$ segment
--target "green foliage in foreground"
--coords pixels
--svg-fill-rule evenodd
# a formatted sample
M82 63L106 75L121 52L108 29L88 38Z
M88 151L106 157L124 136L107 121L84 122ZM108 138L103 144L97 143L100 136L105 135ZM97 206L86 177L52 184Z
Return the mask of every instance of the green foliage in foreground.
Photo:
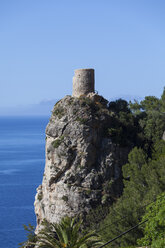
M102 223L100 227L100 235L107 241L117 236L121 233L136 225L141 221L142 217L145 213L145 206L155 200L157 196L161 193L165 191L165 152L164 154L165 146L165 142L160 141L161 149L159 149L159 157L156 156L157 152L156 149L159 148L158 142L155 146L154 155L155 159L148 159L144 151L140 148L135 147L130 153L128 159L128 163L123 167L124 185L124 190L122 196L110 208L110 212ZM121 238L112 243L110 247L126 247L130 245L135 245L137 239L143 237L143 232L141 228L137 228L137 229L127 234Z
M26 231L29 231L28 240L24 243L22 247L31 248L32 248L36 243L38 248L88 248L90 247L95 248L100 246L104 243L102 243L100 238L94 231L86 233L81 231L82 224L82 220L76 221L76 219L74 218L70 218L66 216L66 217L62 218L61 222L59 224L51 223L50 223L45 220L42 223L42 229L37 236L34 233L34 229L29 229Z
M156 203L149 206L147 208L145 215L143 216L143 220L148 220L146 223L144 230L144 237L140 240L138 242L139 245L146 246L151 245L151 248L164 248L165 246L165 192L157 197L157 199Z
M72 219L68 217L64 217L59 224L55 224L49 223L45 221L43 224L44 227L40 232L38 236L38 247L43 248L78 248L97 247L101 245L102 244L100 238L95 233L95 232L86 233L82 233L80 232L80 228L82 224L81 220L77 222L74 218Z
M27 241L20 243L19 246L21 248L25 248L23 247L29 248L33 248L37 240L37 237L34 232L35 228L35 227L30 224L26 225L23 225L25 232L26 230L27 236Z

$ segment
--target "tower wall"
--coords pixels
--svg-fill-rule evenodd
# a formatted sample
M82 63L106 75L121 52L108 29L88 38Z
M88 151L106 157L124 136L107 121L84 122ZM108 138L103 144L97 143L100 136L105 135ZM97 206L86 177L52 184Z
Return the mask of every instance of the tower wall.
M75 69L75 74L73 78L73 91L72 96L74 97L78 97L82 95L87 94L91 92L94 92L95 89L94 84L95 84L94 79L94 69L77 69L76 71Z

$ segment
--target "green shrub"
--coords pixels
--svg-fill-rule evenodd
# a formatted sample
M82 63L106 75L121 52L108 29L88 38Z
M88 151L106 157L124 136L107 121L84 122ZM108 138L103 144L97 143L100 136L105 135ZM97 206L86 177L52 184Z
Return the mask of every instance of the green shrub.
M66 202L68 201L68 196L64 195L63 197L62 195L62 200Z
M43 193L41 192L40 192L37 197L39 201L41 201L43 197Z
M64 136L60 136L62 137L56 139L56 140L51 143L54 148L58 148L64 139Z
M88 119L79 117L77 117L76 120L77 121L81 123L81 124L85 124L86 123Z
M55 107L55 108L53 112L53 115L58 117L59 119L63 118L61 117L64 116L65 112L64 108L60 106L59 106Z

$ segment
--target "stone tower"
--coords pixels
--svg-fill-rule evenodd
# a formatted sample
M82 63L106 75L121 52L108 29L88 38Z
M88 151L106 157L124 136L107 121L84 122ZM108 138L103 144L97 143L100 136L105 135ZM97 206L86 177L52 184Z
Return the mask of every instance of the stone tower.
M72 96L75 97L80 97L82 95L90 93L95 91L94 86L94 69L77 69L76 71L75 69L75 74L73 78L73 91Z

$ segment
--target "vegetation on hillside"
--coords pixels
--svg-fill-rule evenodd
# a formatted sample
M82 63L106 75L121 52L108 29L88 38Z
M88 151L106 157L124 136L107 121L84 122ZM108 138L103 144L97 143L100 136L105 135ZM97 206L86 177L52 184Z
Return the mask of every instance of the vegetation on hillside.
M165 192L158 196L155 204L151 204L151 205L147 207L145 215L143 216L143 220L148 220L143 230L144 234L144 237L139 240L138 239L138 244L144 246L150 246L150 244L152 248L164 248L165 246Z
M143 215L145 215L146 211L145 207L156 200L156 197L163 192L165 192L165 141L161 140L165 129L165 89L162 96L160 99L152 96L145 97L145 99L139 103L136 101L133 103L125 103L125 107L121 109L121 99L113 103L113 109L118 112L118 119L124 127L132 126L130 130L131 134L129 134L129 129L125 128L125 132L120 135L126 136L122 140L121 144L125 144L124 140L127 139L126 143L128 144L132 142L134 146L128 157L128 163L123 166L123 181L124 187L122 196L111 206L109 212L104 221L101 222L100 227L100 233L104 239L108 241L121 233L138 224L142 219ZM136 245L138 239L142 238L144 235L144 231L140 227L125 235L111 244L111 247L126 247L132 245ZM121 116L125 116L125 120L127 119L126 123ZM163 227L165 233L165 224ZM109 106L112 106L111 102Z

